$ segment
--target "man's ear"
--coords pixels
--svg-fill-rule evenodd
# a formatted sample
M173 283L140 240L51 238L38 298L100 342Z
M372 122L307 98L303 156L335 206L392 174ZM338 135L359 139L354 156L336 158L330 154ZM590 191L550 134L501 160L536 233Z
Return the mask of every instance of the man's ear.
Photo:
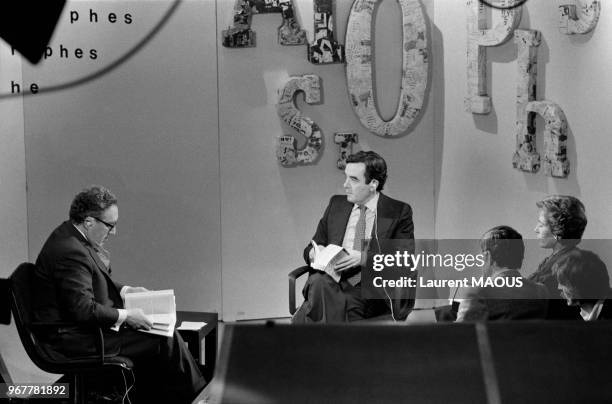
M370 187L372 191L376 191L376 190L378 186L378 181L374 179L372 179L369 184Z
M486 250L481 252L484 258L484 265L482 269L483 271L483 275L486 276L490 276L491 274L492 261L490 251Z
M486 250L481 253L484 255L484 260L486 265L488 266L492 265L492 257L490 251Z

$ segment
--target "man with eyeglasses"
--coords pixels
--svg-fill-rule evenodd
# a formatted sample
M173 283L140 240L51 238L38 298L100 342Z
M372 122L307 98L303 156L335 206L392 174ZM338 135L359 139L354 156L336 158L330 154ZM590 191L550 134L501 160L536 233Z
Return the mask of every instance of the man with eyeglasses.
M155 394L154 400L164 393L168 394L168 402L190 402L204 386L205 382L194 360L177 332L170 338L137 332L142 329L149 330L153 324L140 309L124 310L124 297L126 293L146 291L144 287L133 287L122 285L111 278L110 254L103 246L109 235L116 234L119 215L116 197L106 188L93 185L76 195L70 207L69 219L55 229L45 243L38 257L33 282L33 315L35 321L50 322L64 321L99 325L104 333L105 356L119 355L128 357L135 362L138 382L135 388L140 398L147 399L146 393ZM39 336L45 348L51 356L77 357L95 353L95 337L79 329L66 327Z

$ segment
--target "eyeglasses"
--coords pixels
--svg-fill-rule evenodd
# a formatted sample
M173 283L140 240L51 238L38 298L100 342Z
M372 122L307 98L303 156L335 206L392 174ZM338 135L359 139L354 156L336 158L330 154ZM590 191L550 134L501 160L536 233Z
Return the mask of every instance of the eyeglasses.
M110 232L114 229L117 224L117 223L112 224L105 221L99 218L95 217L92 217L96 220L100 222L105 225L108 229L108 232Z

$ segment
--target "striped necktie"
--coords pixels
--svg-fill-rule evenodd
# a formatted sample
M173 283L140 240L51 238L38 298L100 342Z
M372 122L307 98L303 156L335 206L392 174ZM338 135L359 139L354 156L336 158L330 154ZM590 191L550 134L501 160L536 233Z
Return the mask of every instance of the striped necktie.
M365 239L366 227L366 211L367 209L365 205L359 205L360 213L355 229L355 234L354 238L353 249L358 251L362 251L362 244ZM357 285L361 280L361 271L360 271L346 280L353 286Z
M360 212L358 220L355 229L355 233L353 247L354 250L361 251L362 246L362 242L365 238L366 222L366 209L365 205L359 205Z

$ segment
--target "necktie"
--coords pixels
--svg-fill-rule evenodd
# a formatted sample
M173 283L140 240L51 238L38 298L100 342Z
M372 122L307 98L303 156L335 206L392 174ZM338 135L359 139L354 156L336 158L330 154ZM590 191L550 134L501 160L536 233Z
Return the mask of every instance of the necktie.
M359 205L360 213L355 229L355 234L353 248L354 250L361 251L362 246L362 242L365 238L366 222L366 207L363 205Z
M366 207L363 205L359 205L360 213L355 229L355 234L353 246L353 250L362 251L362 243L365 238L366 226ZM347 279L350 284L354 286L361 281L361 273L360 271L351 277Z
M110 275L111 272L110 267L110 252L102 247L103 246L94 246L94 249L100 259L106 267Z

